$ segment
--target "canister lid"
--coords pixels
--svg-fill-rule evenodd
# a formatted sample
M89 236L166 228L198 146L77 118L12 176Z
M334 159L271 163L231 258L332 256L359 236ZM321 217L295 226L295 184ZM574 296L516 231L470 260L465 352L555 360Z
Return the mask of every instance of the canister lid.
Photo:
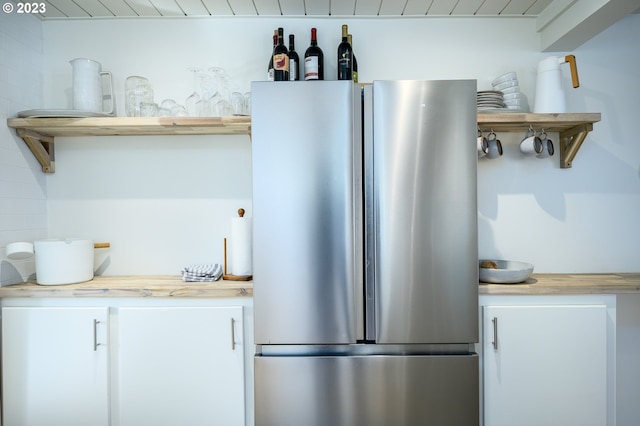
M34 248L32 243L28 242L14 242L16 243L11 243L6 246L6 254L8 259L15 260L20 260L27 259L33 256L34 252Z

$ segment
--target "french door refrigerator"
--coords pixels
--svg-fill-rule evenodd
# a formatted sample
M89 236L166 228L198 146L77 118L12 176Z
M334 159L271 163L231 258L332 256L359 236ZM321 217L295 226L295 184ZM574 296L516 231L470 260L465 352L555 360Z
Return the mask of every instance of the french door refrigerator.
M252 83L252 137L254 246L255 396L255 425L302 426L478 425L479 421L479 363L472 344L478 340L476 80L445 81L376 81L362 88L348 81L258 82Z

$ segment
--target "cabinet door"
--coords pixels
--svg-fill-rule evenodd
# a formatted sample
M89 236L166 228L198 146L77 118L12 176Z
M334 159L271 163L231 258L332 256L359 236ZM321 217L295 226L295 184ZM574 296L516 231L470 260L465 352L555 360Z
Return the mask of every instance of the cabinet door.
M117 382L118 406L116 410L120 426L161 425L223 425L227 426L244 425L244 382L242 326L242 307L200 307L174 308L122 308L118 310L118 377Z
M607 424L607 364L606 307L598 305L547 305L543 306L485 306L483 318L484 341L483 345L484 367L484 410L485 426L529 426L552 425L575 426L601 426Z
M97 426L109 424L108 374L108 348L106 344L108 333L108 308L39 308L4 307L2 311L2 356L3 412L4 424L9 426L26 425L51 426L88 425Z

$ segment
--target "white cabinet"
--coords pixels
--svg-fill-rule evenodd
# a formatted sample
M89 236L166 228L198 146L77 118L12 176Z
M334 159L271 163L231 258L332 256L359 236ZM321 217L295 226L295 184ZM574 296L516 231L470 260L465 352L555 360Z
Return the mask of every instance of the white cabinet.
M3 418L5 426L35 425L42 426L100 426L109 424L108 371L109 354L108 335L108 308L83 308L7 307L2 309L2 352Z
M117 402L118 424L122 426L161 425L223 425L227 426L244 425L244 389L243 312L241 306L227 307L127 307L118 309L117 382L118 395Z
M133 298L2 298L2 413L4 426L109 426L218 425L231 426L253 424L252 349L252 301L247 298L228 299L224 298L149 298L144 300Z
M557 305L536 304L527 306L491 305L484 306L482 323L483 333L482 351L484 372L483 382L484 412L484 426L527 426L552 425L575 426L602 426L608 424L607 333L607 306L598 304L575 305L571 304Z

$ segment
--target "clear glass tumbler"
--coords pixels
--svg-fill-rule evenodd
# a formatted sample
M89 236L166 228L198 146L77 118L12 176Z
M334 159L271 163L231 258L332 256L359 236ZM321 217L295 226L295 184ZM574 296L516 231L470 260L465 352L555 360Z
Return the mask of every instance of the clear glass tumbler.
M125 87L125 107L126 115L130 117L141 117L141 103L153 103L153 89L148 79L140 76L130 76L126 78Z

